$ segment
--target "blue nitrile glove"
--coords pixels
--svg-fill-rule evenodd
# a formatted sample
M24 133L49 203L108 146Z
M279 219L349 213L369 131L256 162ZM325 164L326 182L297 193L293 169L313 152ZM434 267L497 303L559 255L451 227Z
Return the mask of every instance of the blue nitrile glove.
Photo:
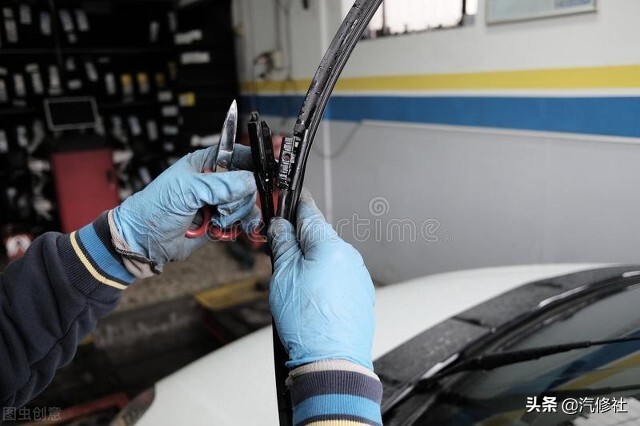
M346 359L373 370L371 353L374 330L374 286L362 258L355 248L338 237L316 206L309 192L305 188L301 194L297 215L297 232L291 223L284 219L275 219L271 222L268 233L274 255L274 273L271 280L270 306L280 338L291 358L286 366L292 367L327 359Z
M113 210L113 219L120 234L133 251L154 262L159 271L166 262L185 259L192 251L206 243L207 236L191 240L184 236L198 209L207 206L216 206L216 211L211 220L214 225L225 228L240 220L244 230L248 231L259 223L260 217L259 209L255 206L256 194L255 180L252 172L244 170L219 173L202 173L205 168L212 168L218 146L212 146L186 155L165 171L141 191L129 197L119 206ZM231 169L250 169L252 164L250 149L246 146L235 145Z

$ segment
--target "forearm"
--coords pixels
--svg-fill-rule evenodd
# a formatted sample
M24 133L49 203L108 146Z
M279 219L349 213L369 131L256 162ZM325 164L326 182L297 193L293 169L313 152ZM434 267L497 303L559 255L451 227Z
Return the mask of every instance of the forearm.
M125 268L120 257L112 247L106 212L93 223L72 234L48 233L34 240L26 255L9 265L4 274L0 275L0 358L2 365L0 376L0 403L4 406L21 407L49 384L57 369L66 364L71 360L82 337L94 328L98 319L108 313L116 306L120 294L135 278Z
M380 405L382 394L382 386L377 376L369 370L351 362L339 360L328 360L305 365L292 371L288 380L291 392L294 409L294 422L295 426L308 425L336 426L351 425L382 425L380 410Z

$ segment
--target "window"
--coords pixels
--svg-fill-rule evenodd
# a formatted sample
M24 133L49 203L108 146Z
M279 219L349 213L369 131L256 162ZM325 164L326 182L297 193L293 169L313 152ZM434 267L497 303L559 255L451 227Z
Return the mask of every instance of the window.
M389 0L383 2L370 24L367 38L416 32L441 28L449 28L463 25L466 21L464 16L472 16L477 13L478 5L478 0ZM344 15L348 11L352 4L351 0L344 0Z

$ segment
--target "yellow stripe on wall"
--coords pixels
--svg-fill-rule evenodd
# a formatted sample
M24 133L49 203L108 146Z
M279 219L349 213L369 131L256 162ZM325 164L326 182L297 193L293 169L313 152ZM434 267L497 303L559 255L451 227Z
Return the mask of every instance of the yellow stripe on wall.
M340 92L377 91L395 91L466 90L517 89L595 89L618 88L640 88L640 65L579 68L547 69L512 71L502 71L475 73L435 74L413 75L360 77L347 77L339 79L335 91ZM241 90L245 93L280 93L307 92L311 79L299 79L301 80L246 82L242 83Z

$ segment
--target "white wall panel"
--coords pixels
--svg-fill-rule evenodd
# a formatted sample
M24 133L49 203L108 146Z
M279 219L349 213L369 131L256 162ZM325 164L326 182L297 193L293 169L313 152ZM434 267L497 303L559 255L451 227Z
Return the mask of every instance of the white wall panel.
M343 236L361 250L373 275L382 282L394 282L426 274L476 267L547 262L635 262L640 256L640 200L637 196L640 184L637 166L640 162L640 144L597 142L579 135L553 136L535 133L464 129L365 123L359 129L349 146L332 163L334 186L334 224L351 223L340 227ZM400 239L396 232L384 232L393 221L414 222L417 230L422 223L437 219L441 227L433 233L439 239ZM381 196L388 202L388 212L378 217L369 210L370 201ZM333 122L333 142L337 144L351 129L354 124ZM382 226L382 238L374 238L377 224ZM363 229L370 229L371 237L362 239ZM356 222L361 224L361 230L354 229Z

